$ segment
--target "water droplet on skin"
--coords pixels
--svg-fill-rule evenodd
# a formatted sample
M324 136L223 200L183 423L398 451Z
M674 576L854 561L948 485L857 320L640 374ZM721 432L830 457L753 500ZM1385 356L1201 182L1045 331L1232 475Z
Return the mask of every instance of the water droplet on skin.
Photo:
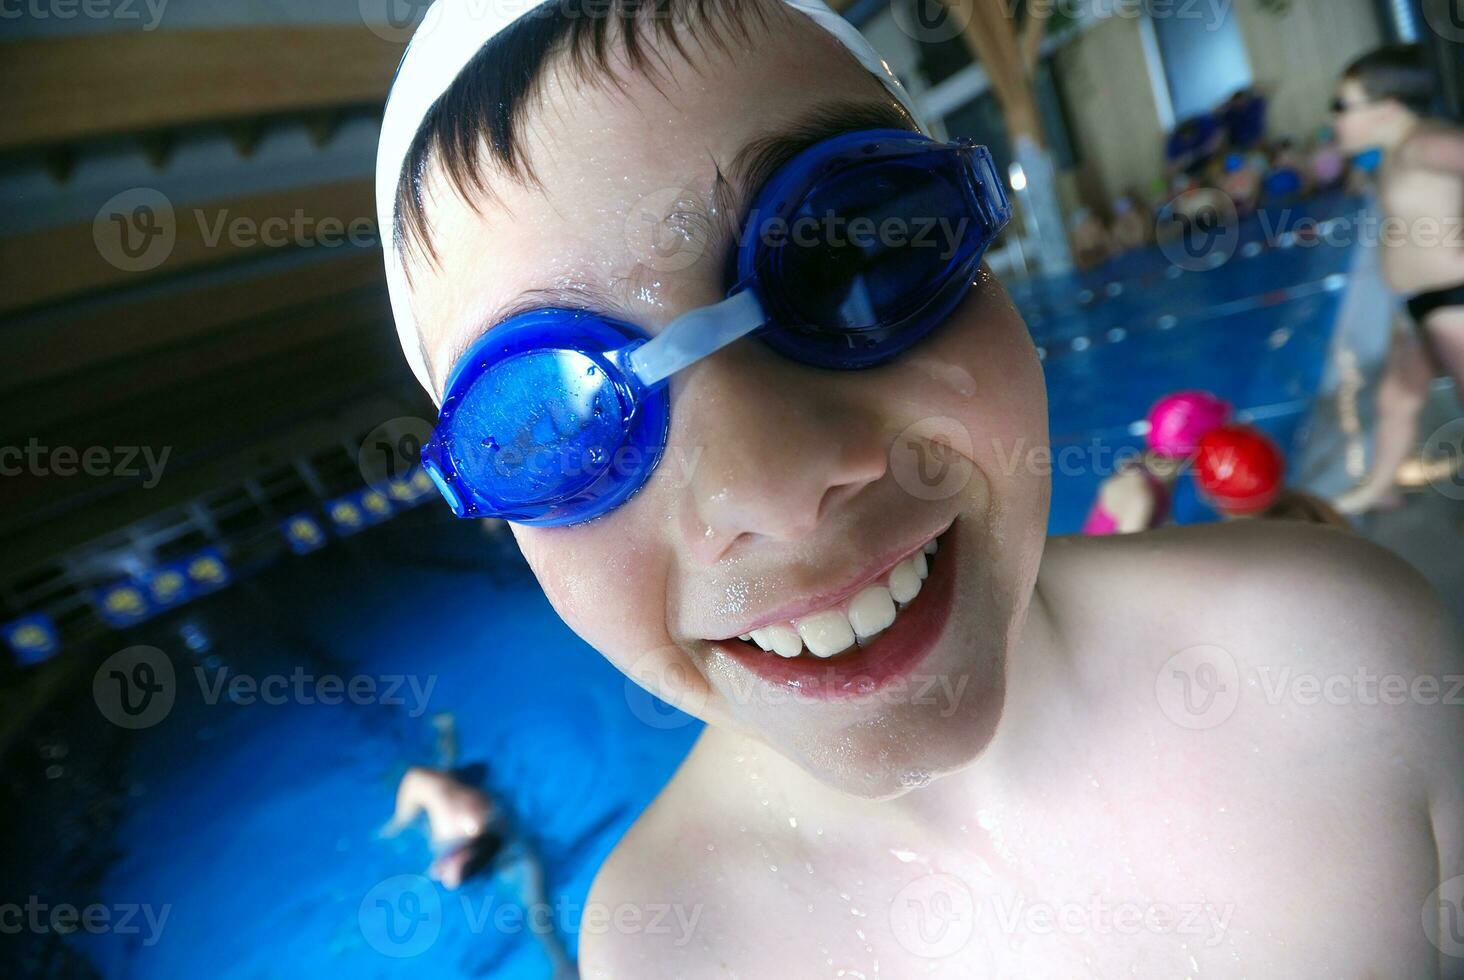
M918 769L902 773L899 779L899 781L903 787L916 788L922 787L930 783L932 779L932 775L928 770Z

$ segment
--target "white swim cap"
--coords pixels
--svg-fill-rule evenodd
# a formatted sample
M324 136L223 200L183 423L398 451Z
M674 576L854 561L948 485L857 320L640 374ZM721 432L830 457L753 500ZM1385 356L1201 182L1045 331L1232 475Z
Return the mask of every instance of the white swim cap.
M376 188L379 229L383 244L390 299L402 347L418 381L430 391L430 380L410 304L407 280L395 238L397 190L408 153L427 113L484 45L518 19L544 4L538 0L435 0L408 46L387 100L377 157ZM782 0L834 36L919 120L915 105L891 69L850 23L820 0Z

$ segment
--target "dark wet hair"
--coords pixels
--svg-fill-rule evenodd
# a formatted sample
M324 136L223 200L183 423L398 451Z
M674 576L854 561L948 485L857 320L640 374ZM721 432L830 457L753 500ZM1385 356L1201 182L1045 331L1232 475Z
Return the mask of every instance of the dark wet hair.
M1313 495L1298 491L1283 489L1275 502L1259 515L1262 519L1285 521L1294 521L1331 526L1350 531L1354 530L1353 525L1327 502Z
M1359 82L1368 98L1375 101L1396 100L1415 113L1424 114L1429 112L1440 89L1439 79L1430 62L1426 49L1420 44L1387 46L1375 50L1357 59L1344 72L1341 78Z
M536 7L484 45L425 116L408 151L396 193L396 225L391 231L406 263L408 255L435 258L425 207L423 179L429 165L440 167L457 193L466 200L487 192L481 164L490 163L509 176L529 183L535 181L518 134L552 61L565 57L575 77L589 86L619 85L617 73L626 68L655 77L666 69L665 57L653 45L671 48L681 58L691 60L688 44L728 50L732 44L747 41L754 28L775 25L775 18L794 16L782 0L550 0Z

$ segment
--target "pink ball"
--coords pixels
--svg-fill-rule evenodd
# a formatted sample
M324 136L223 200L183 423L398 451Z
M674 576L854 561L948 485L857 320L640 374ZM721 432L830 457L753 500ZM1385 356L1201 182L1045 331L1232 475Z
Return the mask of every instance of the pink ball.
M1178 459L1188 458L1196 452L1203 436L1228 423L1232 410L1229 404L1211 393L1202 391L1186 391L1168 395L1155 404L1148 415L1150 430L1147 437L1150 448L1158 455Z

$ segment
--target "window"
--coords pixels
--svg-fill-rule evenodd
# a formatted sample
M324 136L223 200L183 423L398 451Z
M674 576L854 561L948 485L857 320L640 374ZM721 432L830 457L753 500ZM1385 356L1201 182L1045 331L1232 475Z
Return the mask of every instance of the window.
M1213 110L1237 91L1251 86L1253 78L1244 40L1232 9L1226 4L1217 22L1213 9L1195 5L1170 5L1167 16L1152 17L1152 21L1176 122ZM1194 14L1182 13L1193 8Z

